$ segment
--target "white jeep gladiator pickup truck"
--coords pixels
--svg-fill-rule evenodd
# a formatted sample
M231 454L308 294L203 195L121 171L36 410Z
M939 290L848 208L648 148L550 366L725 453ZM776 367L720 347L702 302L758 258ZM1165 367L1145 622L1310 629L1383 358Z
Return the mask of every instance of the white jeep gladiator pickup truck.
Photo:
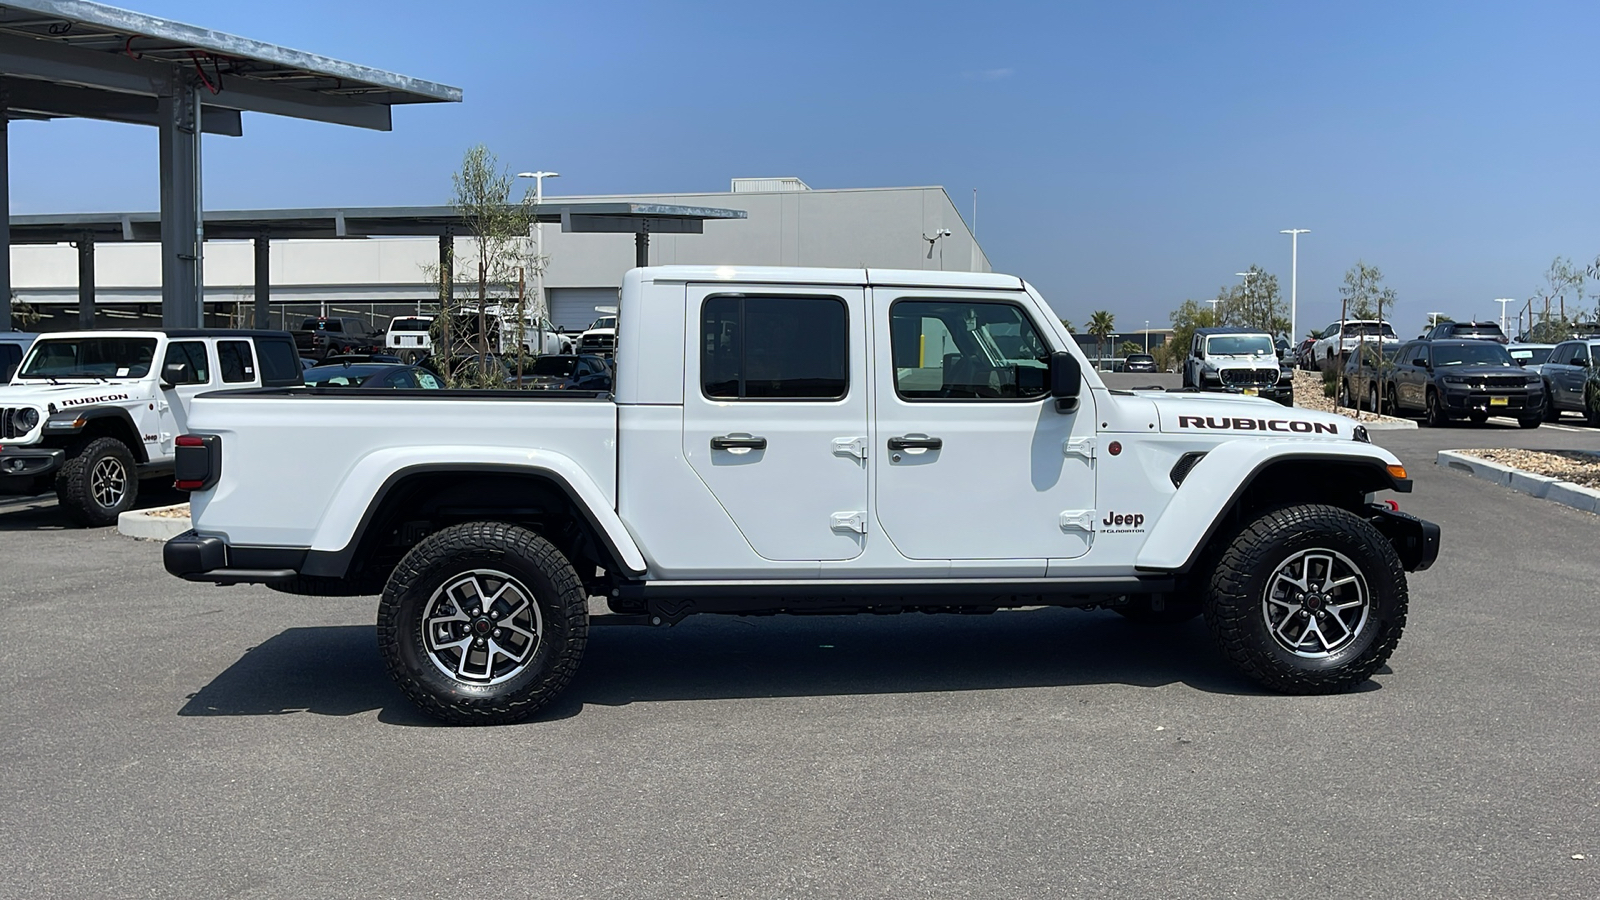
M379 647L396 682L426 713L454 723L510 722L531 714L569 683L593 624L672 624L693 613L975 612L1026 606L1110 607L1137 621L1181 621L1203 612L1223 651L1247 674L1275 691L1338 692L1364 682L1394 651L1408 612L1406 572L1427 568L1438 554L1439 528L1375 500L1375 493L1411 489L1404 467L1351 420L1242 396L1107 390L1042 297L1015 276L914 271L677 266L631 270L622 287L615 393L334 391L305 388L210 393L197 398L178 450L177 477L192 493L194 530L165 545L165 568L184 579L221 584L264 583L296 594L378 594ZM589 597L604 597L611 614L590 616Z
M0 493L27 494L55 489L64 512L80 525L109 526L136 501L140 479L172 473L175 439L187 429L188 405L199 392L219 388L301 385L301 369L292 336L286 332L224 330L150 331L99 330L40 335L7 384L0 388Z

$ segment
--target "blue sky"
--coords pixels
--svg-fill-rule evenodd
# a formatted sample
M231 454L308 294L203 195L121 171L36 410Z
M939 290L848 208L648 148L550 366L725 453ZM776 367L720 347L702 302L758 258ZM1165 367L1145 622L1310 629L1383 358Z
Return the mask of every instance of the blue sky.
M205 138L207 207L442 203L463 149L482 141L512 167L560 170L548 194L724 190L731 175L797 175L816 188L941 184L968 215L973 187L980 189L979 237L996 269L1030 279L1065 316L1082 322L1094 308L1114 310L1124 330L1163 322L1184 298L1206 299L1251 263L1276 273L1288 293L1290 227L1312 228L1300 246L1301 331L1336 318L1341 274L1359 258L1380 267L1401 301L1395 318L1402 334L1421 326L1429 310L1497 317L1496 297L1529 297L1554 255L1589 261L1600 252L1595 209L1600 122L1592 47L1600 6L1580 3L954 3L426 2L145 0L142 11L462 87L463 105L400 108L391 134L247 115L245 138ZM11 126L12 198L14 213L156 208L155 130L94 122L21 123Z

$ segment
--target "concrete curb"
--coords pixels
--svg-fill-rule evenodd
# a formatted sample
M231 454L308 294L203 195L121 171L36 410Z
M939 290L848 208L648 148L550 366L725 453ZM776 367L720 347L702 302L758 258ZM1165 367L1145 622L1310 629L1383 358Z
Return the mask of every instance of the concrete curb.
M1455 451L1442 450L1437 453L1435 464L1466 473L1471 476L1496 483L1537 498L1545 499L1586 512L1600 513L1600 492L1580 485L1525 471Z
M1358 421L1358 424L1362 425L1371 431L1418 429L1418 421L1407 419L1399 419L1391 421Z
M178 504L172 506L143 510L137 510L121 513L118 518L117 529L119 533L134 538L164 542L192 528L190 517L186 516L179 518L155 516L151 513L179 508L188 504Z

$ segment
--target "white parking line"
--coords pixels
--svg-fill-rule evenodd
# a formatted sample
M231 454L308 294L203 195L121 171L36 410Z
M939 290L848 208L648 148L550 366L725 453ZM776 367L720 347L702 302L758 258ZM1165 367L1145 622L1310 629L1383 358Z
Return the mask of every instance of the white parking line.
M1542 427L1566 432L1581 433L1591 433L1593 429L1550 423L1544 423ZM1516 420L1507 417L1495 417L1490 420L1503 424L1512 425L1518 424Z

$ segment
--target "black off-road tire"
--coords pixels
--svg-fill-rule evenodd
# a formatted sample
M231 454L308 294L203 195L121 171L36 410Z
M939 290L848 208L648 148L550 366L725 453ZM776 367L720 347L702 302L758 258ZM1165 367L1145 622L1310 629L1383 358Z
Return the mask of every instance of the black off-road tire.
M1113 607L1114 611L1131 622L1141 625L1167 626L1184 623L1201 614L1202 608L1198 599L1185 595L1168 595L1163 598L1162 608L1155 609L1155 596L1133 596L1122 606Z
M1402 411L1399 404L1397 389L1391 384L1386 390L1389 414L1395 416L1402 416Z
M102 527L115 524L120 514L132 508L137 499L139 487L137 465L132 451L118 438L102 437L90 441L68 458L56 475L55 488L60 507L74 523L88 527ZM120 487L114 494L108 492L109 482L120 477Z
M1336 406L1344 408L1356 408L1351 395L1348 379L1341 377L1339 383L1336 401Z
M1226 656L1247 675L1272 690L1294 694L1323 694L1347 691L1364 683L1386 662L1399 641L1407 617L1408 591L1403 565L1389 542L1372 524L1341 508L1319 505L1283 507L1263 513L1236 534L1214 567L1204 601L1205 620ZM1304 552L1331 551L1352 564L1364 581L1367 596L1366 615L1345 642L1320 657L1298 655L1273 636L1266 609L1272 608L1267 599L1281 568Z
M380 650L397 685L424 713L452 724L475 725L503 724L523 720L553 699L568 684L580 661L587 642L587 595L569 561L544 538L524 528L497 522L474 522L453 526L432 534L412 548L392 573L380 601L377 628ZM538 612L538 639L524 661L509 668L506 680L495 683L447 674L436 661L443 650L430 650L424 634L425 615L451 582L487 570L511 578ZM493 672L495 657L490 652L486 671ZM476 616L463 634L476 627ZM509 615L499 625L512 621Z
M1542 416L1535 416L1528 418L1523 418L1518 420L1519 427L1523 429L1532 429L1540 427L1543 421Z

